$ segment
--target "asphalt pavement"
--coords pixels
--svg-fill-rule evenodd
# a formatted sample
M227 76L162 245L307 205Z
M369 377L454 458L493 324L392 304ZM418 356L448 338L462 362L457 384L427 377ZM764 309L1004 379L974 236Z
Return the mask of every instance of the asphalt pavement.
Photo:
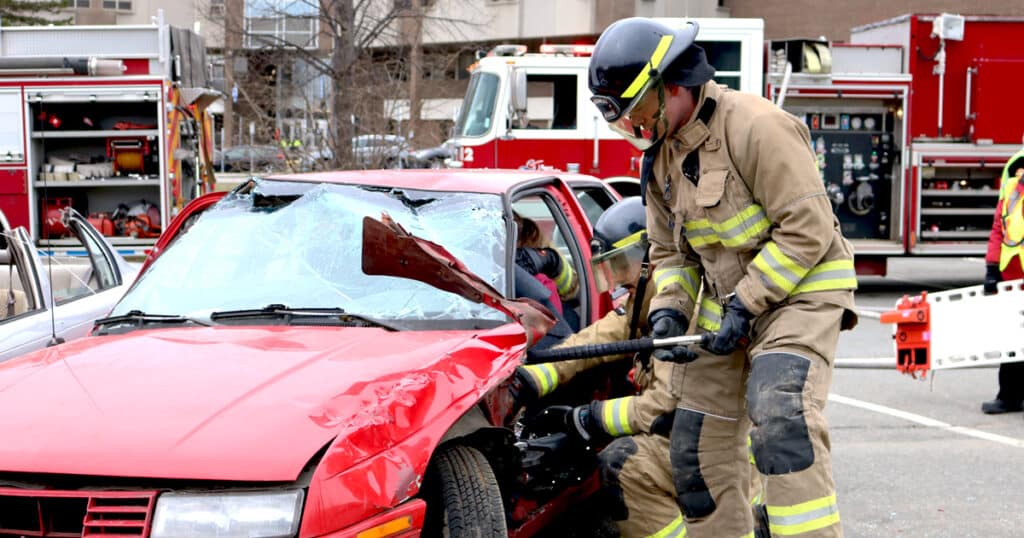
M826 413L831 426L833 466L844 531L847 537L1024 537L1024 417L1021 412L991 417L980 412L980 402L993 398L997 389L996 368L940 371L922 382L895 372L890 326L879 324L878 313L892 308L900 296L980 284L985 270L980 259L891 260L888 277L862 277L856 303L862 314L859 327L841 336L831 394Z

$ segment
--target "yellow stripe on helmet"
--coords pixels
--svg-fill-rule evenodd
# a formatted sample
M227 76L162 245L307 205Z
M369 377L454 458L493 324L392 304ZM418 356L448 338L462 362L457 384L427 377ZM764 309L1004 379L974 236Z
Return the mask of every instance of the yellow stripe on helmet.
M673 34L662 36L649 61L629 86L621 95L622 98L633 98L642 89L649 79L651 70L658 68L674 38Z

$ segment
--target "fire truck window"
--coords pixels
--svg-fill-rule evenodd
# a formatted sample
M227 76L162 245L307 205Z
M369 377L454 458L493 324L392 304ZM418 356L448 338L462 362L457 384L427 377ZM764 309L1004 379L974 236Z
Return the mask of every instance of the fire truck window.
M716 69L716 71L739 71L741 67L740 53L741 49L741 44L737 41L702 41L698 43L705 51L708 60Z
M550 129L577 129L577 96L578 80L576 75L527 75L527 86L528 108L527 114L529 121L527 128Z
M488 73L479 73L473 75L456 124L456 133L468 137L478 137L483 136L490 131L492 124L499 79L496 75Z
M740 90L740 76L727 76L715 75L714 80L720 84L724 85L734 90Z
M22 102L20 92L0 92L0 125L4 125L5 129L0 129L0 162L20 162L24 160L23 141Z

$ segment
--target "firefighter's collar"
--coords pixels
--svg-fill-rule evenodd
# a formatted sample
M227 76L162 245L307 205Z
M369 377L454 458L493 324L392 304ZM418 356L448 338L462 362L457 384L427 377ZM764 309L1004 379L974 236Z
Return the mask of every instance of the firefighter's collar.
M702 85L698 100L690 119L672 135L672 142L673 150L689 153L707 140L711 135L708 125L717 105L713 94L718 93L713 81Z

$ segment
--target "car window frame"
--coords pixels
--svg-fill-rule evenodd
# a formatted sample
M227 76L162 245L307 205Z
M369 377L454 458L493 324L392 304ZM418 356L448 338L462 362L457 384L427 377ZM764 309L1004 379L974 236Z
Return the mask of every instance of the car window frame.
M590 273L585 265L589 264L589 259L583 253L583 246L579 244L579 238L568 216L565 212L563 194L551 181L540 184L535 184L527 186L516 191L509 196L509 211L511 216L515 203L529 196L538 195L548 208L551 213L556 225L562 232L563 238L567 235L571 238L571 242L567 241L566 246L570 252L573 267L580 281L579 292L580 328L585 327L593 323L592 309L597 297L591 297ZM516 241L514 221L510 235L510 253L514 257ZM509 272L514 271L514 260L509 266ZM510 282L515 280L510 273Z

